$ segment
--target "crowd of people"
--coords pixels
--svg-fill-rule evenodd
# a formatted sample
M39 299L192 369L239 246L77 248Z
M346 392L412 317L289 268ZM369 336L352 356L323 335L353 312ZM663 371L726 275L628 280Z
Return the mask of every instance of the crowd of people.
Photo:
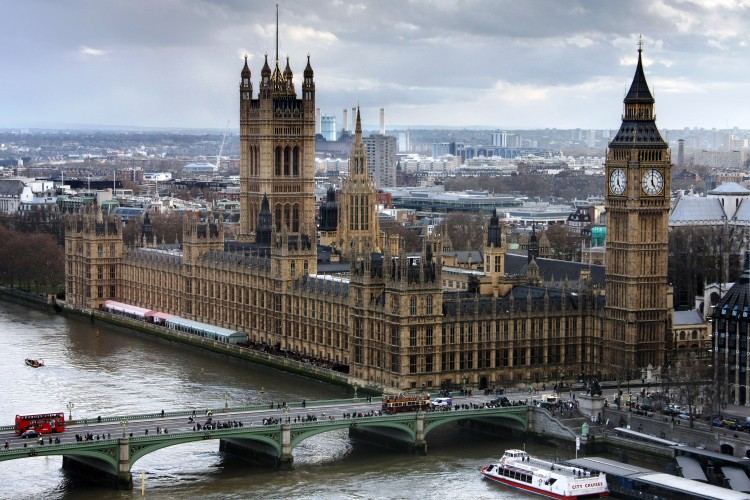
M341 363L336 362L319 357L300 353L294 350L281 349L280 344L270 345L264 342L259 342L250 341L237 344L243 347L267 353L268 354L309 364L315 366L325 368L342 373L349 373L349 366Z

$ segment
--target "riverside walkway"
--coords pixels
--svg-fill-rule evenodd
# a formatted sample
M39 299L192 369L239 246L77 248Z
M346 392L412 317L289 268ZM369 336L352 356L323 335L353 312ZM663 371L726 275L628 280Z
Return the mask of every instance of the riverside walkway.
M65 433L44 436L44 443L16 436L12 426L0 427L0 443L8 442L8 448L0 448L0 462L38 456L63 455L63 468L118 489L132 489L131 467L138 459L162 448L202 440L220 440L220 450L286 469L291 468L293 462L292 449L306 439L322 433L343 429L380 435L404 443L416 453L426 453L428 434L442 425L467 420L494 422L522 432L528 430L529 406L487 407L477 398L454 397L454 410L404 413L389 415L380 413L380 399L368 400L361 398L327 401L302 402L237 408L198 408L175 411L68 421Z

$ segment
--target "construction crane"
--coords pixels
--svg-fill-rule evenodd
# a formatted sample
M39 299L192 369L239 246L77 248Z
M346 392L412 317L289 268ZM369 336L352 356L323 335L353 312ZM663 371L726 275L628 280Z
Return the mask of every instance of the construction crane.
M229 125L230 123L228 119L227 124L227 126L224 134L223 137L218 156L217 155L216 168L217 172L219 171L220 167L221 158L227 135L229 129Z

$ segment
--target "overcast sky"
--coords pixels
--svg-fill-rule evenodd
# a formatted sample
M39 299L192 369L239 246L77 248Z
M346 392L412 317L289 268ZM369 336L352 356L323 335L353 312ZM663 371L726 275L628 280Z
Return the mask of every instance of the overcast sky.
M279 0L279 56L289 55L298 93L308 53L315 73L318 106L323 114L334 115L341 128L343 109L361 105L363 122L377 128L380 108L385 108L386 127L487 126L502 129L529 128L619 128L623 99L635 70L638 37L642 34L647 78L656 99L657 125L661 128L705 127L750 129L750 0ZM268 0L4 0L0 18L0 60L3 78L0 87L0 127L86 125L225 129L238 127L238 87L243 55L248 54L255 95L265 52L275 58L276 2Z

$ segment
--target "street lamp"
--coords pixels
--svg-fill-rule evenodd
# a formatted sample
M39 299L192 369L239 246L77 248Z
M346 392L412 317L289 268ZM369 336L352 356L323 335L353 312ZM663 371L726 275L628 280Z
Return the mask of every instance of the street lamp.
M67 408L69 411L69 421L72 421L72 411L74 407L74 403L72 402L68 402L67 407Z
M353 385L354 393L354 400L356 400L358 399L357 390L357 384L355 381Z
M123 429L123 438L127 437L126 436L127 425L128 425L126 420L122 420L120 423Z
M225 391L224 395L225 403L225 411L228 410L228 402L230 395L228 391Z

